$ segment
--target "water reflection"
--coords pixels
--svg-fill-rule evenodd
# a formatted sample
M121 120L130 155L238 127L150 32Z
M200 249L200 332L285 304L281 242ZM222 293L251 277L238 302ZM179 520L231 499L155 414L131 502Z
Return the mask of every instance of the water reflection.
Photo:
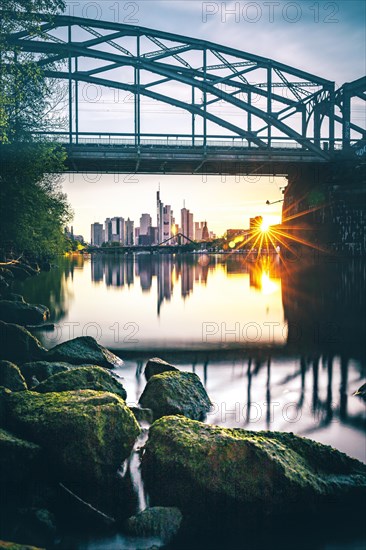
M213 403L213 408L207 419L209 423L230 427L238 427L250 430L276 430L292 432L329 444L361 460L366 462L365 434L366 428L366 410L364 402L354 394L366 376L366 366L364 361L351 359L345 356L322 355L318 356L271 354L257 352L253 354L233 350L230 354L214 355L206 352L188 354L172 352L162 353L163 358L178 365L181 370L193 372L199 375ZM143 367L149 355L128 359L119 372L124 378L130 404L136 404L145 386Z
M135 284L135 276L138 281L142 292L150 292L156 279L157 295L157 314L160 314L162 303L171 301L175 287L180 288L180 296L184 299L188 298L193 292L195 286L201 285L206 286L208 282L209 274L221 268L225 273L227 277L236 276L242 277L249 275L249 287L270 295L279 288L279 284L274 281L280 277L281 265L277 258L274 260L266 257L254 262L248 262L243 257L234 255L227 257L200 255L186 255L182 254L172 255L158 255L142 254L134 256L116 257L108 255L96 254L91 257L91 281L96 284L104 283L106 287L128 287Z
M365 263L356 261L333 264L294 262L282 262L280 256L262 257L249 262L243 255L165 254L116 255L96 254L90 257L77 256L67 260L60 259L58 267L24 282L19 289L28 301L43 303L51 308L53 321L74 326L71 337L88 334L99 338L102 344L117 349L182 349L277 346L284 347L295 353L311 353L319 355L324 351L355 356L365 356L364 336L366 332L364 291L366 276ZM70 331L58 330L41 338L48 347L70 337ZM134 325L137 337L129 339L126 327ZM101 328L94 332L87 325L91 323Z

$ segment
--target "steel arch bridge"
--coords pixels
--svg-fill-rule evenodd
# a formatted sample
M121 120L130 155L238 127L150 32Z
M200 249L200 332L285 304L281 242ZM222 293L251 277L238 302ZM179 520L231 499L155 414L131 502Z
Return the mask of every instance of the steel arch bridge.
M273 60L207 41L143 27L63 15L49 16L38 14L39 30L31 35L26 31L15 32L7 37L9 47L34 54L38 65L50 79L62 79L68 83L68 130L48 134L48 138L65 144L68 152L69 169L75 171L164 172L189 173L236 173L240 164L251 166L261 173L278 172L279 167L291 163L326 163L342 156L362 155L366 130L352 120L352 107L354 98L363 104L366 98L366 77L345 85L336 91L334 82ZM80 83L127 92L132 97L133 115L133 128L131 132L84 132L80 130ZM144 107L146 99L187 113L189 132L142 132L142 126L149 115Z

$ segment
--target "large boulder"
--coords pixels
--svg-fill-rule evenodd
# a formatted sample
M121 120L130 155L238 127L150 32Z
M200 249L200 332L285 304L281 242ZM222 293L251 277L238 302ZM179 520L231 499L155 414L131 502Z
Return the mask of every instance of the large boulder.
M13 542L0 540L0 549L3 550L44 550L44 549L30 545L26 544L20 544Z
M110 392L120 396L125 400L127 396L126 391L121 383L111 375L109 371L97 366L90 366L86 367L76 367L65 372L61 372L52 376L35 387L35 391L42 393L53 392L60 392L85 389Z
M8 361L2 360L4 361L0 361L0 385L13 391L21 391L27 389L27 385L25 380L22 374L17 365Z
M39 306L21 302L22 301L4 300L0 300L0 320L10 323L15 323L23 325L28 324L41 324L49 318L49 309L45 306Z
M179 509L174 507L151 507L153 508L148 508L135 516L130 517L126 522L126 529L128 534L138 537L158 537L163 543L167 544L171 541L173 537L177 535L181 525L183 517Z
M147 381L153 376L164 372L171 371L180 371L176 367L168 363L164 360L156 357L149 359L145 367L144 373Z
M11 394L7 397L7 424L14 432L42 446L45 450L51 464L60 479L78 484L96 484L100 486L112 478L121 464L129 455L140 430L135 418L123 399L110 393L87 390L42 394L28 391Z
M40 446L34 443L18 437L6 430L0 428L0 478L2 483L21 483L35 472L41 454L41 450Z
M70 363L60 362L36 361L28 362L21 365L20 369L24 377L29 388L31 388L39 384L39 383L56 374L70 370L71 368L75 368L75 365L71 365Z
M15 324L6 323L0 320L0 358L17 362L23 362L40 359L44 358L47 351L35 337L28 331L25 328Z
M203 419L209 411L211 407L211 402L199 378L195 373L168 371L151 377L148 382L140 398L139 403L142 407L151 409L155 419L168 415L181 414L192 419Z
M237 519L239 524L254 518L262 520L280 515L290 521L290 517L305 519L307 512L318 515L335 510L339 507L346 512L349 508L353 513L362 509L366 495L366 465L328 446L289 433L271 432L253 432L240 429L227 429L190 420L181 416L161 418L152 425L142 460L144 479L153 505L176 506L186 515L199 518L205 517L214 524L220 516L220 521Z
M100 366L107 368L112 368L123 365L123 361L118 357L102 346L93 338L88 336L83 337L79 337L65 342L49 350L47 358L48 361L61 361L79 365L87 363Z

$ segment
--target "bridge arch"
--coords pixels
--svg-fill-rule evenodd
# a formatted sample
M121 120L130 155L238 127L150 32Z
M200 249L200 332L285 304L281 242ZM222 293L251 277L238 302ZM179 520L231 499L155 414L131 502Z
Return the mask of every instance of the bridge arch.
M205 148L211 137L232 138L243 145L261 150L271 150L275 142L281 146L289 143L311 153L319 160L328 160L337 143L335 135L335 123L342 124L340 145L350 145L352 131L362 138L366 136L365 130L350 122L350 97L354 92L362 99L366 98L366 78L346 85L336 92L334 82L288 65L227 46L155 29L106 21L63 15L50 16L38 14L39 32L30 35L24 30L8 35L8 44L18 50L35 54L38 64L48 78L65 80L69 87L68 112L69 116L68 143L80 142L78 85L82 82L129 92L134 98L134 131L132 136L137 147L145 136L141 131L142 118L141 98L145 97L183 110L191 115L191 131L187 134L193 145L198 141ZM235 118L214 110L219 103L235 112ZM176 90L184 89L185 96L167 91L165 86L173 84ZM133 72L133 83L122 77L121 72L128 69ZM209 123L225 133L218 135L210 131ZM197 131L196 116L202 120L201 131Z

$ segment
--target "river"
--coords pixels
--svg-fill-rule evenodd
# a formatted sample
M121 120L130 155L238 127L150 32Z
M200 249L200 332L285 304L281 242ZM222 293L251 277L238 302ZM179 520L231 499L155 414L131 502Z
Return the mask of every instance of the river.
M132 405L137 402L145 384L143 368L149 357L158 356L199 375L214 405L206 421L228 427L290 431L332 446L366 463L365 433L366 429L365 403L353 393L366 381L365 347L365 295L366 267L364 262L353 260L301 260L284 262L277 256L246 261L241 254L217 255L196 254L178 255L160 254L113 255L98 253L91 256L76 255L58 259L52 270L20 283L19 290L28 302L45 304L50 308L55 330L36 333L47 349L74 336L90 335L124 359L124 366L117 370L128 393L127 402ZM76 546L80 549L131 547L117 539L93 541L83 539Z

